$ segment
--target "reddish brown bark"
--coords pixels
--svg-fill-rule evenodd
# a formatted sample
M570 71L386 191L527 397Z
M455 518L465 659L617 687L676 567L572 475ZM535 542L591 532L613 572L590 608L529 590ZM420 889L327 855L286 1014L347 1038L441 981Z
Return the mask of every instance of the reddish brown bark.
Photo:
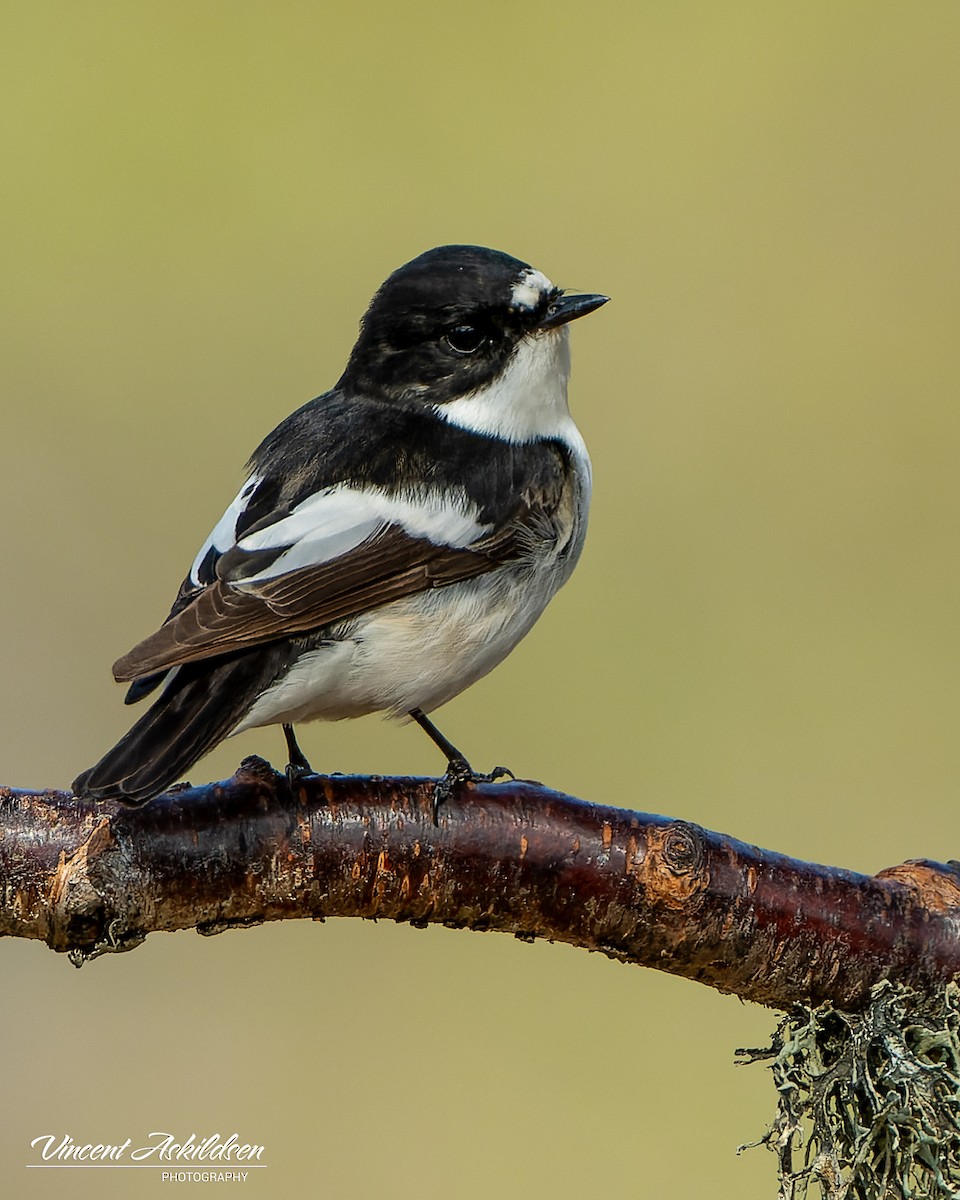
M960 972L960 867L927 862L908 863L871 877L798 861L677 820L586 803L532 784L515 782L469 787L442 809L438 828L431 821L432 780L336 776L309 778L295 797L267 764L253 758L230 781L168 794L137 810L80 801L66 793L0 790L0 935L33 937L81 961L100 952L133 948L148 932L195 927L202 932L291 917L363 916L512 933L521 939L549 938L682 975L760 1003L782 1008L798 1001L854 1007L882 977L928 988Z

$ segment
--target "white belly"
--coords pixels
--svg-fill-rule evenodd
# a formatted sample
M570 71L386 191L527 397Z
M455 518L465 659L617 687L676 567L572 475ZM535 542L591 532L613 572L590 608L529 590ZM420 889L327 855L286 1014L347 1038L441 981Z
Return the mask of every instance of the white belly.
M344 627L340 636L305 654L285 675L261 695L233 732L274 723L297 723L317 719L335 720L378 712L400 718L416 707L428 712L447 702L499 664L531 628L565 576L540 564L537 569L516 566L391 603Z

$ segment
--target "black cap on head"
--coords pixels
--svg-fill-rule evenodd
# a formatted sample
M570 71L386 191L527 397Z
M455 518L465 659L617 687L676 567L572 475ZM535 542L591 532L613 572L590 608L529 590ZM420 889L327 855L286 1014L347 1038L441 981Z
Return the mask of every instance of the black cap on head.
M393 272L378 291L371 304L368 317L385 308L392 310L414 308L443 310L452 307L477 308L485 306L508 308L512 291L518 280L533 269L528 264L502 252L472 245L448 245L427 251Z
M467 393L496 377L523 335L534 330L560 292L543 274L522 261L499 251L471 245L448 245L429 250L393 272L371 300L340 386L400 402L411 401L429 389L431 404Z

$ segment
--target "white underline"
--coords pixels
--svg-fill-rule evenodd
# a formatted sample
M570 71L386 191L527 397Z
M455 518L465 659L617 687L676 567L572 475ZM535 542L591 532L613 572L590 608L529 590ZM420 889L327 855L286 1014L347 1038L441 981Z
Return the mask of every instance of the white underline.
M150 1169L173 1170L203 1170L220 1172L256 1169L267 1169L269 1164L238 1164L234 1166L203 1167L189 1166L185 1164L163 1163L141 1164L130 1164L46 1163L39 1164L25 1164L27 1169Z

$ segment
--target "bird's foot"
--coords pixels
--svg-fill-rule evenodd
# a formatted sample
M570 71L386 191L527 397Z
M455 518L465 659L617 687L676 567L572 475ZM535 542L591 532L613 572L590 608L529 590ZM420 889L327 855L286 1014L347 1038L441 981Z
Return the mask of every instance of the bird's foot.
M456 788L462 784L492 782L503 778L516 779L515 774L508 768L499 765L487 773L477 773L463 757L450 758L445 774L437 780L433 795L433 822L436 827L439 823L438 818L440 807L452 798Z
M301 763L288 763L284 773L289 787L292 793L296 793L305 779L316 774L311 768L309 762Z
M309 762L298 745L291 725L284 724L282 727L287 744L288 762L285 773L288 784L292 793L296 793L304 779L315 774Z

